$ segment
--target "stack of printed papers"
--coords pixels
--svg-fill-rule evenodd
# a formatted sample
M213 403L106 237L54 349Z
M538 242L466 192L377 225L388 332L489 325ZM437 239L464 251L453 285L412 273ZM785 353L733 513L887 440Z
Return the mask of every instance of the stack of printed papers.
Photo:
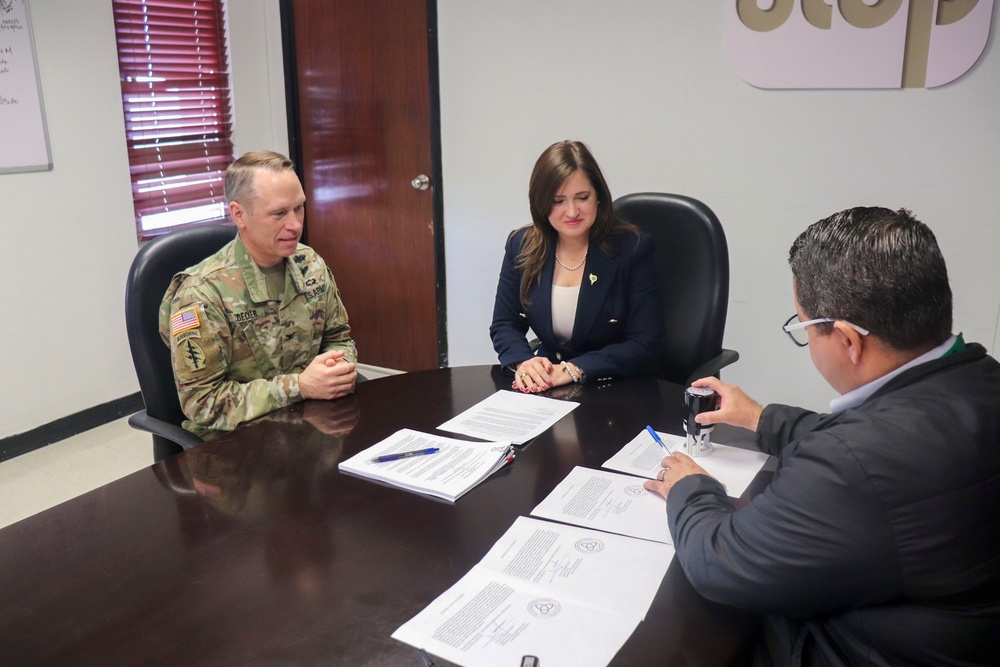
M413 492L446 500L452 502L514 459L510 441L486 442L472 442L426 434L408 429L404 429L339 464L339 469L343 472L375 480ZM381 462L373 460L377 457L403 454L437 447L437 452L424 455L408 456L391 461Z
M575 467L530 513L551 522L521 517L468 574L391 636L465 667L516 665L522 656L535 655L545 667L596 667L610 662L645 616L674 555L663 498L643 488L644 478L655 478L666 452L644 430L604 464L630 474ZM764 454L716 444L712 455L696 458L698 464L728 487L730 494L741 495L768 457ZM658 434L671 451L681 448L684 440L674 435Z

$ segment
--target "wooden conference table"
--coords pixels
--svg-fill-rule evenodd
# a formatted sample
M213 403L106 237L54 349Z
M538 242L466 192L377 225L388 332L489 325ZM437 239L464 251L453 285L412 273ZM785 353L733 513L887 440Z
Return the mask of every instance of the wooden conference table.
M649 423L661 431L680 432L681 387L650 379L633 379L597 386L559 388L549 393L581 402L576 410L526 446L513 463L451 505L339 473L336 463L404 427L433 432L436 426L511 382L497 367L475 366L411 373L362 383L352 398L300 404L6 528L0 530L0 663L74 665L422 665L415 649L389 636L472 568L520 514L526 516L575 465L597 468ZM758 625L752 616L708 602L694 592L675 559L646 618L614 659L613 665L721 665L742 663ZM771 474L762 471L741 501L761 491ZM714 440L738 445L739 431L721 429Z

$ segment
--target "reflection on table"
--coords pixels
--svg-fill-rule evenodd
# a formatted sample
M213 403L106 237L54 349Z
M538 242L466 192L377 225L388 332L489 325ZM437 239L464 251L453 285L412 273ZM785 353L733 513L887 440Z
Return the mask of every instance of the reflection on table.
M680 432L681 387L646 378L620 381L603 386L571 386L547 394L581 402L580 407L522 449L516 461L451 505L339 473L336 463L405 427L434 433L436 426L510 383L498 367L476 366L403 374L360 384L354 396L336 401L299 404L0 531L0 655L13 664L365 664L420 665L414 650L389 635L466 573L519 516L526 516L576 464L596 468L649 423L661 431ZM614 660L612 665L740 664L753 637L757 621L750 615L707 602L692 590L675 560L645 620ZM741 444L747 435L720 429L713 436L722 443ZM762 490L770 473L760 474L741 502Z

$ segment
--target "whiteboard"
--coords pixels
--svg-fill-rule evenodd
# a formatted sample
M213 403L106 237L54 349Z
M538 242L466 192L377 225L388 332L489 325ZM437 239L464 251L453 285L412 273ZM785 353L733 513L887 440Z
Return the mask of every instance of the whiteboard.
M51 170L52 164L50 152L28 8L28 0L0 0L0 172Z

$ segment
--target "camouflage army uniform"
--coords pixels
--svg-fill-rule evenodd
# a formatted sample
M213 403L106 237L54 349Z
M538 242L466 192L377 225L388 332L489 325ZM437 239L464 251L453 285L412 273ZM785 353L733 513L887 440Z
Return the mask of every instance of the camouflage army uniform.
M160 307L160 334L169 346L182 410L188 418L182 426L200 437L210 437L302 399L297 377L319 353L344 349L346 361L356 362L356 348L350 337L349 321L333 277L319 254L301 243L294 254L285 260L285 280L282 301L269 300L265 279L238 236L214 255L174 276Z

